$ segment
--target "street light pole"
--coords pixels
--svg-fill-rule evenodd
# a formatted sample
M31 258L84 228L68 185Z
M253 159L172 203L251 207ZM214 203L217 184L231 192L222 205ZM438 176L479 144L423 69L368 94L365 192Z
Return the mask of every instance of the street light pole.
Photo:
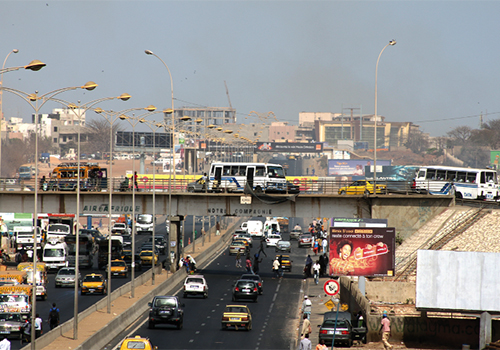
M378 66L380 58L385 49L389 46L393 46L397 43L396 42L395 40L391 40L381 51L378 57L376 65L375 80L375 93L374 116L374 173L374 194L376 194L376 189L377 169L376 165L377 157L377 88L378 70Z
M171 87L171 110L166 112L171 114L171 129L172 133L171 148L171 162L170 166L169 187L168 199L169 213L168 215L169 219L169 224L171 228L172 216L172 171L173 173L173 180L175 186L175 131L174 108L174 101L173 82L171 73L169 68L165 62L161 58L155 54L150 50L145 50L145 54L154 56L161 61L167 70L169 75ZM171 271L175 273L175 261L171 261ZM168 231L169 233L169 237L171 237L171 231L169 227ZM178 259L180 257L174 257Z

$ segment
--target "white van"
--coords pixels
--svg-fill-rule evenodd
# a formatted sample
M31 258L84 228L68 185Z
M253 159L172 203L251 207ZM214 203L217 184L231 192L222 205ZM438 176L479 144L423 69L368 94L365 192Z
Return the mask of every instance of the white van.
M263 235L263 225L262 221L256 220L251 220L247 221L247 231L251 236L258 237L262 237Z
M274 233L281 234L279 222L275 219L271 219L269 218L265 221L264 226L264 233L267 237L268 234Z
M68 266L68 248L65 242L61 242L55 238L46 243L43 249L43 256L42 261L46 263L47 269L51 270L55 269L59 270L60 268Z
M240 227L242 229L240 230L247 231L248 231L248 222L243 222Z

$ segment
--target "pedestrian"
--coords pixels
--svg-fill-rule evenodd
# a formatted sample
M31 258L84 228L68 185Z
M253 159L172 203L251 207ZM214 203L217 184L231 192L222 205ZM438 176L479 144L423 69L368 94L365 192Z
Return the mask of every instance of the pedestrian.
M322 252L325 253L327 252L328 246L328 240L325 238L323 238L322 243Z
M216 223L216 235L219 236L220 234L220 224L218 220Z
M324 339L321 339L319 343L318 345L317 343L316 350L327 350L328 348L325 344L325 343Z
M390 321L387 316L387 313L384 311L381 322L381 326L379 332L380 333L382 333L382 342L386 350L394 348L392 347L394 346L390 345L389 340L391 333L390 325Z
M308 255L306 261L304 272L305 272L305 276L306 278L311 277L311 268L313 263L312 259L310 255Z
M137 183L138 176L136 170L134 173L134 184L135 188L138 192L139 189L138 188L138 181Z
M11 343L8 339L7 333L3 335L3 339L4 340L0 341L0 350L11 350Z
M253 270L252 269L252 263L249 255L247 255L246 260L246 272L249 273L254 274Z
M29 343L31 340L31 323L29 318L28 318L23 326L23 330L22 331L23 333L21 341L21 344L22 346L25 341L25 343Z
M311 341L309 339L309 334L306 334L304 338L305 339L302 339L300 343L299 350L311 350L312 348Z
M304 296L304 300L302 304L302 311L304 315L304 317L307 317L307 319L310 319L310 315L312 310L312 303L308 296Z
M259 255L258 253L254 255L253 270L254 274L258 274L259 272L259 265L262 261L262 258L259 259Z
M39 338L43 332L43 321L37 312L35 320L35 338Z
M56 307L56 303L54 303L53 302L52 307L49 311L49 314L47 322L49 323L50 327L51 330L55 328L59 325L60 318L59 316L60 310Z
M273 261L273 269L274 275L273 279L279 277L279 271L280 265L281 265L279 261L279 257L275 257L277 258Z
M236 255L236 265L235 263L236 268L240 268L242 267L241 262L241 250L238 250L237 254Z
M313 332L312 331L311 323L306 314L303 315L303 320L301 336L303 338L305 338L306 334L308 335Z
M264 245L265 239L263 236L260 241L260 244L258 254L260 254L262 252L267 258L267 254L265 252L264 247L265 249Z
M318 284L319 282L320 271L320 267L319 260L316 260L316 261L312 267L314 275L315 283Z
M314 255L317 255L319 246L318 242L319 241L315 239L313 243L313 249Z

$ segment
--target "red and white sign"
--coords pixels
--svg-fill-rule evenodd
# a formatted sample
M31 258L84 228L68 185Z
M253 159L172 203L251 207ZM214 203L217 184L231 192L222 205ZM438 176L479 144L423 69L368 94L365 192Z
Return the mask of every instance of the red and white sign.
M334 280L329 280L325 282L324 286L324 290L327 295L334 296L338 294L340 289L340 285L339 285L338 281Z

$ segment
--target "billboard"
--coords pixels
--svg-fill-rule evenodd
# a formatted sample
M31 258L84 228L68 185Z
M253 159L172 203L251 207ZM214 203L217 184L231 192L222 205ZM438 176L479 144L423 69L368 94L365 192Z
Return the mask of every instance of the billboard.
M298 142L294 143L286 142L288 143L264 142L256 142L256 152L273 152L296 153L319 153L323 152L323 143L302 143Z
M387 227L388 219L381 219L359 218L343 218L337 217L331 219L331 223L330 226L335 227L341 227L345 228L350 227Z
M401 165L391 166L385 166L379 167L377 163L377 180L384 181L399 181L397 182L406 181L412 181L415 177L420 167L420 166ZM373 166L365 166L365 178L373 178Z
M395 266L395 228L343 227L330 227L329 240L330 251L329 256L329 274L336 276L344 275L355 276L394 276Z
M365 176L365 166L372 166L374 161L367 159L330 159L328 162L328 176ZM389 166L391 162L390 160L377 160L377 171L383 167L381 166Z

